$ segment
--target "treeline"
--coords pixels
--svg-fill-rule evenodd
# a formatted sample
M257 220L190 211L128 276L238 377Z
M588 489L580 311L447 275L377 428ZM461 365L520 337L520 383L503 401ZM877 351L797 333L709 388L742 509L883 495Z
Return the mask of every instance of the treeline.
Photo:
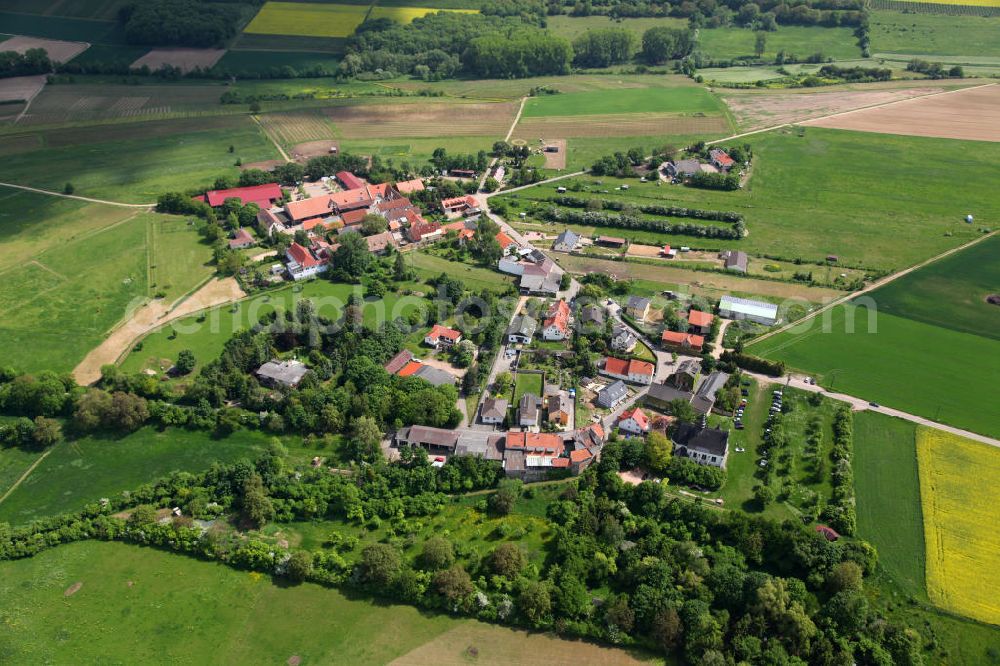
M550 221L568 224L608 227L683 235L705 238L734 240L742 238L744 234L743 224L739 221L731 228L718 227L695 224L674 224L664 221L641 218L633 215L623 214L613 215L595 211L568 211L554 207L544 212L543 217Z
M820 77L841 79L842 80L852 82L863 82L886 81L890 80L892 76L892 70L887 68L869 68L857 66L853 67L842 67L834 65L824 65L817 73Z
M835 530L844 535L853 535L856 531L856 509L852 463L853 449L853 419L850 409L846 406L839 409L834 417L833 426L834 441L831 456L834 467L832 474L833 490L831 502L826 506L821 515Z
M864 21L865 11L863 0L815 0L796 4L778 0L732 0L722 3L711 0L696 0L689 2L646 0L578 0L569 13L573 16L605 15L614 18L663 17L669 16L689 19L693 28L716 28L736 25L757 30L774 30L780 25L858 26Z
M203 0L145 0L125 5L119 11L119 20L123 27L126 41L130 44L157 46L221 47L237 34L239 21L245 6L237 3L211 2Z
M745 222L743 216L735 212L694 209L683 207L666 206L655 204L636 205L628 202L606 199L587 199L565 195L561 196L550 197L549 201L560 206L575 208L599 209L620 211L635 208L643 213L668 217L692 218L734 223L740 223Z
M786 368L784 362L765 359L745 353L740 353L729 351L724 351L720 359L722 362L735 364L736 366L752 372L756 372L774 377L780 377L784 375Z
M946 67L940 63L934 63L918 59L914 59L909 62L906 68L909 71L923 74L932 79L953 78L964 78L964 70L959 64L946 69Z
M699 172L690 176L685 182L688 186L704 189L727 191L733 191L739 189L740 185L740 174L732 171L728 173L719 173Z
M53 64L44 48L32 48L26 50L24 54L13 51L0 51L0 78L6 78L50 73L53 68Z

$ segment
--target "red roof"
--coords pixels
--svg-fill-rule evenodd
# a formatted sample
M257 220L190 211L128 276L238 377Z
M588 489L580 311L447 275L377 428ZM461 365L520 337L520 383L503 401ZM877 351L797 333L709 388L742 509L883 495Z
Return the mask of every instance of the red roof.
M348 190L362 188L365 184L362 180L349 171L341 171L335 174L337 180Z
M840 535L835 530L828 526L824 525L816 525L814 529L818 533L822 535L829 541L835 541L839 539Z
M441 203L443 209L447 210L451 209L456 210L463 210L469 208L474 208L478 207L478 203L474 197L470 195L465 195L465 196L443 199Z
M229 245L232 248L238 248L247 245L251 245L255 243L253 236L243 228L240 228L237 232L232 240L230 240Z
M275 201L281 199L283 195L281 188L276 182L262 185L221 190L214 190L206 192L205 199L210 206L215 207L223 205L226 199L237 198L245 205L249 203L256 203L262 208L267 208Z
M395 374L404 368L413 358L412 352L404 349L395 355L384 367L389 374Z
M437 223L421 221L410 226L408 230L408 237L413 242L418 242L425 236L433 233L437 231L441 228Z
M500 246L504 250L511 245L515 244L515 241L502 231L500 231L495 236Z
M605 361L605 372L609 374L624 376L635 375L642 375L653 376L655 368L652 363L633 359L627 361L613 357L607 357Z
M593 454L587 449L584 448L575 450L570 453L569 460L573 462L582 462L589 459L593 457Z
M521 450L528 452L540 453L544 455L560 455L564 449L562 437L554 433L538 433L511 431L507 433L506 448Z
M413 206L410 200L404 197L399 197L399 198L388 200L384 200L375 205L380 212L386 212L406 208Z
M323 262L314 257L310 251L297 243L293 242L288 248L287 253L295 262L304 268L316 266Z
M699 335L669 331L664 331L661 339L664 344L668 344L682 346L686 346L696 350L700 350L704 343L704 337Z
M459 331L443 326L439 324L435 324L430 331L425 337L435 340L442 338L448 339L454 342L461 338L461 334Z
M348 226L361 223L368 213L365 209L359 209L345 212L340 216L345 226Z
M401 377L407 377L414 374L424 366L420 361L410 359L404 367L397 372L397 375Z
M570 459L565 457L559 457L552 460L551 467L558 468L569 467L570 463Z
M735 162L728 154L721 150L717 150L713 152L712 156L720 165L727 166L732 166Z
M552 305L548 312L547 317L543 323L543 328L548 328L554 326L564 332L568 329L569 306L563 298L560 301Z
M688 317L688 321L690 325L698 327L707 327L711 325L714 318L712 314L696 310L691 310Z
M634 408L624 412L620 415L619 422L630 418L635 421L640 428L644 430L648 429L649 423L648 418L642 410L638 408Z
M461 221L457 221L445 225L441 227L445 232L452 231L460 232L465 229L465 222Z
M414 192L423 191L425 188L422 180L418 179L414 179L412 180L404 181L396 183L395 188L400 194L406 194Z

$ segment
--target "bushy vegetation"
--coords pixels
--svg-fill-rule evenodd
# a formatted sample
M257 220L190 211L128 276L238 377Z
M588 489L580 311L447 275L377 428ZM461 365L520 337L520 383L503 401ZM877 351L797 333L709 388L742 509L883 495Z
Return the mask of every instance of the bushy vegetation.
M144 0L140 2L123 6L119 13L119 19L123 23L126 42L132 44L160 46L220 47L236 35L241 9L240 5L200 0Z
M50 73L54 65L43 48L32 48L26 50L23 54L13 51L0 51L0 78L24 76Z

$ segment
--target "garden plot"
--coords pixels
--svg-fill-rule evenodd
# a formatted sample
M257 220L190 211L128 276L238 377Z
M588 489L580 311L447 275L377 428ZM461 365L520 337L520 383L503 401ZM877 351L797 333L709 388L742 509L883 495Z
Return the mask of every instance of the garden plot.
M140 68L145 66L154 71L166 66L175 67L186 73L198 69L207 70L213 67L226 53L225 49L170 48L169 48L153 49L131 64L131 68Z

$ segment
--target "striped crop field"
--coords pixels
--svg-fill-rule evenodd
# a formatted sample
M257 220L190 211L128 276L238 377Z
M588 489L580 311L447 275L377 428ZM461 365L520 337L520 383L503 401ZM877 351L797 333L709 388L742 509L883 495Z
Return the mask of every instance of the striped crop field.
M1000 16L1000 0L962 0L958 2L952 2L948 0L871 0L871 7L875 10L886 10L920 14L929 14L963 16L976 16L989 17Z
M325 118L319 112L300 112L274 113L259 116L259 121L267 133L284 146L292 146L296 144L317 140L330 139L334 137L334 128L331 122Z
M1000 450L938 430L920 427L917 432L917 453L926 547L926 573L928 594L932 602L946 609L986 623L1000 624L1000 535L996 528L1000 520L1000 486L995 482L1000 476Z
M248 34L261 34L318 37L347 37L353 34L355 30L367 17L370 8L365 5L353 5L285 2L267 2L243 31Z
M502 139L516 115L518 104L506 102L499 103L442 104L436 103L388 103L343 106L324 109L324 113L335 123L338 136L351 139L399 137L495 136Z

